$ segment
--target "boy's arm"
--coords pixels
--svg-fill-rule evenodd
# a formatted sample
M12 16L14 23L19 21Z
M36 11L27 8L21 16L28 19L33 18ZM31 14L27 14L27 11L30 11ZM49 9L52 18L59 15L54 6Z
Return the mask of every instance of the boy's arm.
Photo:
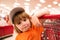
M39 20L36 16L32 16L31 21L33 24L34 25L37 27L42 26L42 25Z
M50 13L50 11L48 10L43 10L39 11L39 12L34 14L33 16L40 17L44 15L49 15Z
M41 34L44 30L43 25L42 24L36 16L33 16L31 21L32 21L33 24L36 30L39 30L37 31Z
M42 17L41 16L50 14L51 13L47 10L43 10L45 11L42 11L38 13L36 13L36 14L32 16L31 20L34 25L38 27L43 25L42 24L42 22L41 24L42 20L40 22L40 18L39 20L38 17Z

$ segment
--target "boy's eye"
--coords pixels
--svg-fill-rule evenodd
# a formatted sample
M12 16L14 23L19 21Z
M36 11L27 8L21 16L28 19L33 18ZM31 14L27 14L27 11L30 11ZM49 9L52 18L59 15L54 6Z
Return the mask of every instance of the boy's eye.
M21 22L17 23L20 24L21 24Z
M25 21L26 21L26 19L22 20Z

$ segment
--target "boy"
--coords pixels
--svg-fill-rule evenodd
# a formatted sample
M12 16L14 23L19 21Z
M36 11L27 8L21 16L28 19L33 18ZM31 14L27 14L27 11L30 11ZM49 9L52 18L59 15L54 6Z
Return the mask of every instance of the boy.
M13 9L10 14L10 18L15 27L15 28L18 33L17 37L16 37L16 40L41 40L41 35L44 30L44 29L42 25L39 21L38 19L39 16L37 15L37 16L33 16L32 17L27 14L23 8L19 7ZM41 14L40 16L42 16ZM44 15L44 14L43 14Z

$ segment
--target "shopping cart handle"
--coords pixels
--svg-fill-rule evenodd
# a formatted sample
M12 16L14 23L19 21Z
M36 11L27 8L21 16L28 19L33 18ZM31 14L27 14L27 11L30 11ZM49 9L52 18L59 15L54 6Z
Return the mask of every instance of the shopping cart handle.
M60 14L56 14L58 15L44 15L38 18L45 19L60 19Z

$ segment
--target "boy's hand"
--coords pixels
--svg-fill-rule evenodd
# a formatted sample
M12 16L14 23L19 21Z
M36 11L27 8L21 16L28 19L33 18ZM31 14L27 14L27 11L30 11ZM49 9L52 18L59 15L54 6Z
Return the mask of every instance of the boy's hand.
M39 20L36 16L32 16L31 21L33 24L33 25L37 26L41 26L42 25L39 21Z
M32 16L31 20L34 25L37 26L42 26L42 21L45 21L43 20L38 19L38 17L42 17L41 16L50 14L51 13L47 10L43 11L42 11L38 13L37 14Z
M40 17L44 15L49 15L50 13L51 12L47 10L44 10L40 11L40 12L33 15L34 16Z

